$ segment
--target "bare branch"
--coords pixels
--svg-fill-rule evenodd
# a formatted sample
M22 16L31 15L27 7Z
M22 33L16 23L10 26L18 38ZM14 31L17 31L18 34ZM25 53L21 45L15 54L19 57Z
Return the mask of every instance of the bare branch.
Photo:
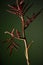
M3 33L11 35L11 37L15 37L14 34L14 27L13 30L10 32L6 31Z
M34 42L33 39L27 47L29 49L33 42Z
M12 14L14 14L18 15L18 12L7 10L6 11Z
M10 45L8 47L10 50L10 57L11 55L14 47L17 51L18 47L21 47L19 45L12 41Z
M32 21L33 22L34 19L40 14L43 9L41 9L37 14L33 13L32 17L30 19L28 15L27 17L27 21L25 23L25 28L23 29L26 29L29 25Z

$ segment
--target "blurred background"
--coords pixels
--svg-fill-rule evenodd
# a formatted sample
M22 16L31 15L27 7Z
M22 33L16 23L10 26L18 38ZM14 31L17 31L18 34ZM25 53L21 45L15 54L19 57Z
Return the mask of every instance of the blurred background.
M27 65L24 53L25 53L25 50L23 41L20 41L15 39L13 40L17 42L16 43L20 45L20 48L17 49L17 52L14 48L11 56L9 54L9 49L7 49L7 48L10 43L9 44L7 43L2 43L1 41L2 41L10 37L9 35L3 33L7 30L10 31L14 28L19 30L21 33L21 21L17 16L7 12L8 11L5 11L9 9L8 4L11 4L15 2L17 0L1 0L0 3L0 61L0 65ZM37 17L29 26L25 31L28 44L27 42L28 45L33 39L34 42L29 49L29 53L30 65L43 65L43 10ZM24 0L26 4L28 1L29 5L32 3L33 3L33 5L28 11L25 15L26 16L28 15L30 18L34 12L35 13L39 12L42 7L43 9L43 0L38 1L40 0ZM24 18L26 19L26 17Z

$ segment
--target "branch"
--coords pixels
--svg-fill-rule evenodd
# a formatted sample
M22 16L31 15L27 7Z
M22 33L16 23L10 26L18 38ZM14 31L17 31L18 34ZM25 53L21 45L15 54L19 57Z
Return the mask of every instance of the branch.
M8 5L12 10L17 11L18 11L16 6L12 6L8 4Z
M14 34L14 27L13 30L10 32L6 31L3 33L11 35L11 37L15 37Z
M18 12L13 11L9 10L5 10L8 12L12 14L18 15Z
M11 56L13 49L14 47L17 51L18 47L21 47L19 45L14 42L12 42L8 47L10 50L10 56Z
M35 20L37 16L42 12L43 8L36 14L34 12L33 15L30 19L28 15L27 17L27 21L25 23L25 28L23 29L26 29L29 25L30 23L34 21L34 18Z
M27 45L28 50L34 41L31 41L29 45Z
M27 40L25 36L25 30L34 19L40 14L42 9L36 14L33 14L33 15L30 19L27 15L27 20L25 24L24 16L26 12L27 12L29 8L32 8L30 7L34 4L32 3L29 7L27 2L26 6L25 3L22 9L22 5L24 2L24 0L20 0L20 3L19 0L16 0L16 6L12 7L14 6L8 5L11 9L10 12L8 9L7 11L13 14L17 14L15 15L19 16L20 20L21 18L22 28L22 38L19 31L17 30L16 29L16 34L15 36L14 32L15 31L13 27L13 30L11 32L5 31L5 34L9 34L11 37L11 39L9 39L5 40L12 43L7 47L10 48L10 55L12 52L13 47L14 48L18 49L17 48L20 46L14 42L14 38L19 40L23 40L24 41L25 49L25 55L27 63L27 65L30 65L28 53L28 50L33 42L32 40L28 46L27 44Z
M13 38L20 40L24 40L24 38L22 38L19 31L17 29L16 32L16 36L14 33L15 29L14 31L14 27L13 30L11 32L7 31L3 32L6 34L8 34Z

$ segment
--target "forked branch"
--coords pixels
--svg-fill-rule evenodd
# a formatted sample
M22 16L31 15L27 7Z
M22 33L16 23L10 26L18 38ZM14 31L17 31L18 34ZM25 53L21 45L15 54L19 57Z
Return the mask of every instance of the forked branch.
M28 7L28 4L25 5L24 0L20 0L20 3L19 0L16 0L16 6L7 5L11 8L11 10L7 10L8 12L16 15L19 16L20 19L21 19L21 24L22 24L22 37L19 31L16 29L16 34L14 34L14 32L15 31L13 27L13 30L10 32L9 31L5 31L5 34L9 34L11 37L10 39L7 39L6 41L4 41L5 42L7 41L7 42L11 42L11 44L8 47L10 49L10 56L12 54L12 49L15 48L17 49L20 46L14 42L14 38L18 39L18 40L23 40L24 41L24 46L25 46L25 57L27 62L27 65L30 65L29 55L28 54L29 54L29 49L31 45L33 42L32 40L29 45L27 44L27 40L25 35L25 29L28 28L29 24L41 13L42 9L37 14L33 14L33 16L30 19L29 16L26 16L27 17L27 21L25 22L24 16L26 12L28 11L29 8L31 8L32 4ZM22 5L24 6L22 7ZM24 4L24 5L23 4Z

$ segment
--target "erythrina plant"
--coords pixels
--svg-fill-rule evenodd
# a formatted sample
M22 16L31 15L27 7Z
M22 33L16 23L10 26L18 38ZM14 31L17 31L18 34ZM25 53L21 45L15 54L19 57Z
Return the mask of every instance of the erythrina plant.
M20 46L15 42L14 43L14 38L18 39L19 40L23 40L24 41L25 49L25 55L27 63L27 65L30 65L30 59L29 61L28 51L30 47L33 42L33 40L28 44L27 45L27 40L25 35L25 31L28 27L31 22L33 22L36 17L41 13L42 9L36 14L34 12L31 18L29 16L25 16L27 17L27 20L25 22L24 17L25 15L28 10L33 4L32 3L29 7L27 2L27 4L25 4L24 0L19 0L21 1L17 0L16 1L16 6L15 4L13 5L8 4L8 6L12 9L6 11L8 12L18 16L21 20L22 28L22 36L20 33L16 28L16 34L14 34L15 29L13 28L14 29L10 32L6 31L3 33L8 34L12 37L10 38L5 40L4 42L6 42L10 43L11 41L11 43L8 47L10 50L10 56L12 53L13 48L17 48L16 49Z

